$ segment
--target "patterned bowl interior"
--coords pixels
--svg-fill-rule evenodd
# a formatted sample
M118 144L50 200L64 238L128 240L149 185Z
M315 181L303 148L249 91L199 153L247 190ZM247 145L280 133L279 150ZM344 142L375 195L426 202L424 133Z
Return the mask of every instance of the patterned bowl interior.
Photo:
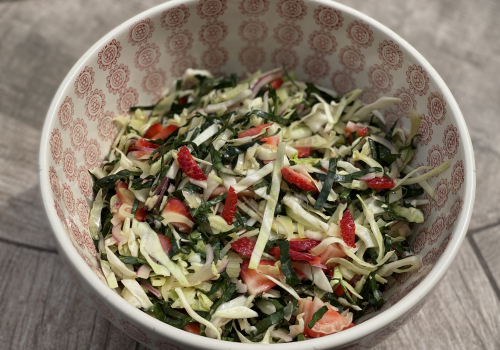
M424 264L419 271L397 275L397 280L387 293L388 301L384 309L389 308L422 281L442 254L451 238L455 222L462 209L464 196L465 150L456 126L455 116L447 109L447 102L432 77L399 45L377 29L323 1L283 0L194 0L168 3L149 17L140 19L108 40L88 56L71 82L61 94L50 128L50 147L46 165L53 194L53 205L74 246L89 267L105 282L95 257L96 252L88 230L88 217L92 194L92 181L87 170L100 166L115 135L113 117L127 112L130 106L156 103L168 85L188 68L203 68L212 71L214 75L235 73L242 74L260 69L267 70L282 65L295 72L298 79L314 82L343 94L355 88L363 88L361 99L367 104L382 96L398 96L402 102L382 111L389 125L397 121L409 130L408 112L415 107L422 116L418 149L411 165L437 165L448 159L452 162L450 169L429 181L439 196L424 208L426 223L415 226L411 244L413 251L422 255Z

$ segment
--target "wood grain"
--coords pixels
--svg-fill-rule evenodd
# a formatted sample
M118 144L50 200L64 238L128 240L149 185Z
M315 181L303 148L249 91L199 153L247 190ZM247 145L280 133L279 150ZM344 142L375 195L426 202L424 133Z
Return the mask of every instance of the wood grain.
M100 1L96 0L48 1L34 1L0 2L0 189L0 310L0 349L63 349L122 350L145 349L101 317L75 283L55 251L55 246L41 202L38 180L38 143L46 111L59 84L73 64L95 41L124 20L163 1L159 0ZM340 0L345 4L360 10L385 24L403 37L427 58L440 74L453 92L465 116L476 152L477 176L477 199L471 226L474 237L464 243L455 262L417 317L376 349L500 349L500 309L499 300L500 268L498 235L500 214L496 198L500 197L500 187L496 186L500 169L499 133L498 102L500 83L496 78L500 64L499 27L496 23L500 13L500 2L493 0L423 0L416 2L361 0Z

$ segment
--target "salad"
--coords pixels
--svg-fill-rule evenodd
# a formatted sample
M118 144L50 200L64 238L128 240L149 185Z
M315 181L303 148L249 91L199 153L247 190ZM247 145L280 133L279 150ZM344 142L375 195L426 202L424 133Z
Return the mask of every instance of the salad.
M242 81L235 75L214 78L208 71L188 69L157 105L132 107L128 115L115 118L118 132L103 167L93 171L95 198L90 215L89 228L98 250L98 258L109 286L131 304L167 324L202 336L236 342L275 343L297 341L329 335L350 328L368 310L381 308L384 303L384 290L397 275L421 268L421 256L412 254L408 242L412 224L425 221L420 206L429 202L418 197L426 191L433 199L436 195L427 180L450 167L449 160L434 168L425 166L414 169L408 165L415 152L414 140L418 135L421 118L415 110L410 113L411 129L406 131L396 125L384 127L384 118L378 110L390 104L400 102L397 98L383 97L366 106L358 99L359 89L338 98L334 92L297 80L283 69L254 73Z

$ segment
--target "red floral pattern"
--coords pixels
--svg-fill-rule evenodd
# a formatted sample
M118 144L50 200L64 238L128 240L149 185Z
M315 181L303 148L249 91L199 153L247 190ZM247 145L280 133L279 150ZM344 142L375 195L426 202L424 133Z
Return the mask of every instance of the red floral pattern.
M93 187L92 179L88 171L85 167L82 166L78 168L76 176L77 176L77 180L78 184L81 194L85 197L91 197L92 193L92 185Z
M63 153L63 142L62 137L60 131L56 127L51 133L51 135L49 141L50 149L52 156L53 159L56 164L59 164L61 161Z
M228 59L228 52L225 48L221 47L214 47L204 52L202 56L202 61L203 67L209 70L214 71L218 71L221 67L225 65Z
M120 92L119 98L117 102L117 108L120 114L124 114L128 113L129 109L134 106L137 105L139 96L136 89L131 87L125 89L121 94Z
M211 46L220 44L224 40L228 33L227 25L224 22L216 20L208 21L208 22L202 26L198 33L200 42L204 43L203 44Z
M338 45L334 36L330 32L323 30L318 31L314 31L309 37L308 43L312 50L319 54L329 55L336 51L337 45Z
M387 66L392 69L396 70L402 67L403 60L403 54L398 45L391 40L389 41L385 40L379 44L378 52L379 54L379 58L382 60L383 64Z
M129 31L128 37L128 41L132 46L139 45L147 42L152 36L155 29L154 24L152 20L147 17L146 19L139 21L132 25Z
M459 192L464 181L465 172L464 168L464 164L462 160L459 160L454 164L452 172L451 183L451 192L456 195Z
M416 137L416 142L422 146L426 145L430 144L429 143L432 139L433 132L432 125L429 119L429 117L422 113L421 118L421 124L418 131L419 136Z
M416 109L417 103L415 96L409 89L405 89L404 87L401 88L396 90L394 97L398 98L402 100L402 102L395 104L398 108L399 112L400 115L405 117L408 118L409 116L409 112L414 109Z
M58 176L56 171L54 167L50 165L49 172L49 179L52 191L56 199L59 200L61 199L61 190Z
M117 59L121 56L121 52L122 48L120 42L115 39L113 39L110 43L106 44L106 45L98 54L98 58L97 62L99 66L99 68L105 71L112 66L117 63Z
M341 11L335 9L327 6L320 5L317 9L315 9L313 17L318 25L320 25L322 29L329 30L338 30L343 24L343 19Z
M256 43L261 42L267 37L268 29L264 22L253 18L251 18L243 22L239 27L239 31L238 32L241 39L250 43ZM227 28L225 25L225 31L227 34ZM203 41L200 34L200 41L204 42Z
M109 111L107 111L99 118L98 127L97 125L98 134L101 140L106 141L110 141L114 139L116 134L116 128L113 122L113 118L114 116L113 112Z
M363 103L368 104L370 104L374 102L378 99L378 93L375 89L371 88L366 88L360 93L359 98Z
M163 12L160 21L162 27L168 30L172 30L175 29L180 28L187 23L190 16L189 10L183 3L182 5L174 7L168 10Z
M321 56L317 55L313 55L308 57L304 60L303 67L305 73L309 76L309 80L314 82L315 81L325 78L329 75L330 69L329 63L326 59Z
M103 112L106 104L105 100L105 96L102 90L96 88L92 94L87 98L85 106L85 113L88 118L92 121L97 120Z
M269 9L269 0L242 0L239 5L239 9L240 9L242 13L248 16L257 16L264 15Z
M406 81L409 83L409 86L412 91L420 96L425 95L429 87L428 82L429 84L429 79L426 73L421 66L413 65L408 68L406 73L407 77Z
M429 234L429 230L425 227L424 227L417 233L414 239L411 243L410 245L411 249L414 254L418 254L424 249L425 243Z
M60 206L59 202L57 201L54 202L54 207L56 211L56 213L61 222L61 223L64 227L66 230L66 221L64 213Z
M306 16L307 12L307 8L303 0L279 0L276 6L276 10L280 17L292 20L298 20L302 19Z
M101 160L100 158L101 152L100 147L96 139L91 139L87 144L84 151L84 160L86 165L89 170L93 170L95 167L99 166Z
M442 148L438 145L432 145L431 149L428 152L427 162L429 166L436 167L442 164L444 160L444 156Z
M397 127L402 128L402 123L401 118L398 114L394 109L388 108L390 109L386 109L383 113L386 122L385 126L388 131L397 120L396 128Z
M382 93L387 93L392 88L393 82L393 77L390 73L388 69L381 65L376 64L369 68L368 74L369 82L374 85L372 86L376 89Z
M109 92L115 94L122 92L130 78L130 72L127 66L123 64L119 64L112 69L111 68L109 74L106 79L107 81L106 86Z
M76 178L76 174L77 170L75 153L74 153L73 149L69 148L68 148L64 150L62 164L63 162L63 170L67 179L70 181L74 181Z
M184 350L184 349L176 345L171 344L166 341L159 340L155 342L155 346L160 350Z
M242 49L239 54L239 60L242 65L246 67L248 71L256 71L264 62L266 57L265 52L261 47L255 46L247 46Z
M189 55L185 55L185 56L180 57L173 62L171 69L171 73L173 77L181 77L187 68L197 68L197 64L195 59L193 56Z
M299 59L297 54L294 50L286 48L278 48L272 53L271 58L271 63L275 66L283 66L289 71L293 71L298 65Z
M445 228L445 226L447 219L446 214L442 213L436 219L433 223L431 227L427 236L427 242L430 246L437 242Z
M142 87L145 92L149 94L154 94L163 89L166 85L167 77L165 71L161 69L156 69L158 70L153 70L147 73L147 74L143 79L142 83Z
M436 92L434 92L429 95L427 104L428 112L431 117L433 122L437 125L441 125L445 120L446 115L447 111L446 107L446 103L442 95Z
M58 119L61 126L63 130L67 130L70 126L73 120L74 110L74 105L72 100L70 97L66 96L64 100L60 106L58 112Z
M276 41L280 44L288 46L294 45L298 45L302 41L303 37L303 33L301 27L293 23L282 23L275 27L274 32L274 37Z
M94 80L95 73L93 68L86 66L83 70L78 76L74 84L75 89L74 91L78 98L84 98L92 88L92 84L94 83L95 79Z
M365 58L359 49L354 46L347 46L340 49L339 54L339 59L340 63L344 66L346 70L350 70L354 73L360 73L364 68L365 62Z
M227 0L200 0L199 5L197 5L197 12L198 16L202 19L215 19L219 16L223 15L225 10L227 9Z
M73 215L75 213L76 207L74 198L73 193L71 189L68 184L63 184L62 187L62 196L65 207L69 214Z
M448 125L445 130L443 138L444 147L443 147L446 154L450 159L454 157L458 150L459 144L459 136L458 131L456 127L452 125Z
M434 247L427 253L423 259L423 265L426 266L430 266L434 264L438 258L437 249ZM414 288L408 288L410 290Z
M449 186L448 181L446 178L442 178L437 184L435 190L436 196L437 194L437 199L434 205L434 208L439 211L444 207L448 198L449 192Z
M449 215L447 219L446 226L446 227L449 231L453 226L458 217L462 210L463 206L463 201L461 197L457 197L453 203L449 212Z
M149 44L141 46L135 54L135 58L134 63L135 63L135 67L142 71L143 70L147 70L153 68L159 62L161 54L160 49L156 44Z
M347 37L352 40L350 41L355 45L361 48L366 48L369 46L371 46L374 39L373 36L373 32L366 23L356 20L347 26L346 31L347 29Z
M71 127L70 134L70 135L71 144L76 151L81 150L85 145L87 138L88 133L87 126L83 119L77 118L76 120Z
M84 227L88 228L89 222L88 222L90 210L86 202L81 198L79 198L76 202L76 210L80 221L83 225Z
M349 72L341 71L334 71L331 77L331 83L333 88L339 95L343 95L355 89L355 81Z
M144 344L150 344L151 342L150 338L147 335L147 334L128 321L123 319L121 319L119 323L124 331L133 338L138 341Z
M180 29L173 32L171 36L167 37L166 42L166 51L171 55L182 55L186 53L191 47L193 42L193 37L192 33L185 29L184 30Z

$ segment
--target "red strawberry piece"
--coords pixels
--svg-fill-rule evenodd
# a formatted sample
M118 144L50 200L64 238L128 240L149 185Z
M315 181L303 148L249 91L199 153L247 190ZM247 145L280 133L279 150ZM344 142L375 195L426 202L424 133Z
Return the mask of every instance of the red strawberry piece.
M180 97L177 99L177 103L180 105L186 104L188 101L188 96L183 96L185 97Z
M368 186L370 188L378 190L389 189L393 187L394 187L394 180L389 178L388 178L384 177L378 178L374 178L369 180L365 180L365 182Z
M203 173L198 165L194 160L189 150L185 145L179 151L177 161L181 170L189 177L195 180L204 181L202 180L207 180L207 176Z
M255 246L255 242L251 241L249 238L245 237L241 238L236 241L231 243L231 246L233 250L247 257L251 257L251 255L253 251Z
M369 133L369 129L364 126L363 124L359 123L354 123L350 121L346 126L344 130L345 135L348 137L348 142L352 143L354 141L353 138L352 133L355 132L357 133L357 137L361 137Z
M242 263L241 268L240 275L243 281L247 286L247 290L249 294L254 295L260 294L267 291L275 286L276 284L264 276L261 275L258 271L253 269L249 269L249 265L250 261L247 260ZM271 260L266 260L264 259L260 261L259 265L273 265L276 263Z
M310 262L314 264L320 264L321 260L321 258L312 254L299 252L291 250L290 249L289 254L289 255L292 260L301 260ZM279 247L274 247L269 250L269 254L278 257L280 256L280 251Z
M163 129L158 133L151 138L152 140L163 139L161 140L166 140L174 131L178 129L178 126L173 125L169 125Z
M280 76L280 78L278 78L273 81L272 81L270 85L275 89L277 89L283 84L283 80Z
M245 130L238 134L238 138L242 138L245 137L258 135L263 129L269 126L273 125L273 123L268 123L270 124L265 124L255 127Z
M128 185L122 181L118 181L115 186L116 193L121 204L125 204L133 206L135 200L135 196L132 191L128 190ZM142 222L145 218L147 214L145 207L138 207L135 215L135 219Z
M172 249L171 246L169 238L162 234L157 233L161 245L164 252L168 254L168 252Z
M310 297L299 300L299 308L297 314L304 313L304 321L305 325L304 332L304 336L316 338L339 332L343 330L351 327L351 323L348 323L348 320L336 311L327 303L328 310L320 320L319 319L311 330L308 326L308 324L311 320L313 316L319 309L326 305L317 296L313 301Z
M149 139L150 139L157 134L162 131L162 128L161 123L158 122L149 127L145 134L144 133L144 138Z
M356 229L354 221L352 216L349 210L345 211L341 220L340 221L340 226L341 236L345 243L349 246L354 248L356 247L355 242L355 229Z
M279 143L279 137L278 135L274 135L272 136L266 137L259 140L265 142L262 146L270 146L277 147Z
M135 144L130 147L129 146L128 152L148 152L150 153L155 149L159 147L160 146L149 142L144 139L139 139Z
M162 216L167 219L169 214L176 214L183 215L191 221L191 224L183 222L170 222L175 227L181 232L185 233L189 233L191 229L194 225L194 220L186 206L183 202L176 198L172 198L168 200L166 205L162 212Z
M341 287L340 283L334 291L335 294L340 297L341 296L345 293L344 292L342 286Z
M298 158L302 158L307 157L309 156L312 149L311 147L295 147L295 148L298 152Z
M197 322L193 323L188 323L184 328L183 326L183 330L197 335L200 335L200 324Z
M231 186L228 191L226 199L223 210L221 215L223 219L227 222L228 225L231 225L234 219L234 217L237 211L237 195L234 190Z
M293 267L292 267L295 272L297 276L300 280L305 280L307 277L304 273L297 269Z
M312 249L321 243L321 241L319 241L311 239L293 239L289 240L290 250L299 251L307 251Z
M300 188L305 191L312 191L319 192L316 186L312 180L305 175L297 172L292 169L287 167L288 168L285 168L281 169L282 176L289 182L293 184L294 184Z
M147 212L145 208L144 207L140 208L138 207L136 210L135 217L138 221L143 222L147 214Z
M325 265L329 268L332 268L339 264L333 263L327 264L328 261L333 258L343 258L347 255L345 253L340 247L337 243L332 243L334 244L329 245L326 250L322 253L320 255L321 260L321 264Z

